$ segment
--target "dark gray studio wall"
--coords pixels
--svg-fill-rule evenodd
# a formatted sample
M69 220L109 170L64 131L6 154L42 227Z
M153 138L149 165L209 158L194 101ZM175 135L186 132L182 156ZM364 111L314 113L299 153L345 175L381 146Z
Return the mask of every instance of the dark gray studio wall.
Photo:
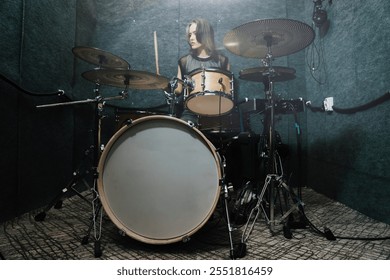
M308 185L317 190L376 219L390 223L390 179L389 175L390 165L389 101L370 109L352 114L329 113L308 113ZM334 97L335 108L354 108L372 101L384 95L390 90L389 67L390 55L389 49L390 29L390 2L386 0L368 1L342 1L334 0L333 5L327 8L331 25L328 33L322 40L324 58L320 67L314 71L314 75L322 84L316 82L307 70L306 78L308 97L315 105L320 105L325 97ZM313 4L307 1L306 11L312 10ZM318 46L322 44L317 40Z
M89 1L7 1L0 2L0 69L2 77L0 88L2 100L0 109L3 114L0 125L1 129L1 173L2 183L0 189L0 220L5 220L46 204L64 187L71 177L73 168L74 128L75 121L73 107L62 107L37 109L36 105L70 101L67 97L45 95L61 89L71 98L72 91L73 64L74 60L71 50L77 38L81 37L85 40L93 33L90 24L86 23L85 14L81 10L88 6ZM77 33L76 25L83 27ZM79 13L81 18L77 24L76 19Z
M251 82L238 79L239 71L244 69L261 66L261 60L241 57L228 52L223 45L223 38L227 32L245 23L259 19L291 18L310 24L311 20L311 13L303 14L304 1L268 0L248 0L244 1L232 0L225 1L185 0L175 0L119 1L111 2L100 0L95 0L96 6L97 30L94 43L90 47L96 47L110 52L124 59L131 65L131 69L156 73L156 68L154 38L154 31L157 35L158 65L160 74L168 78L176 76L177 70L177 60L188 52L188 47L185 37L185 28L190 20L197 17L207 18L212 24L215 30L216 42L218 49L229 57L235 78L236 100L246 97L253 98L264 98L264 88L262 83ZM273 64L277 66L286 66L294 68L297 72L295 80L276 84L275 90L280 97L290 99L301 97L305 97L304 60L305 56L303 51L288 56L277 58ZM158 90L130 90L128 99L109 103L123 108L150 108L165 104L165 98L163 92ZM278 130L282 135L284 141L295 146L294 120L292 116L280 116L278 123ZM89 87L90 91L77 91L79 97L90 97L94 85L90 82L79 78L76 88L80 86ZM101 90L102 96L110 96L118 94L122 89L102 85ZM257 133L262 130L261 122L262 114L251 116L252 127ZM85 68L76 72L77 76L81 77L82 72L93 67L85 63L81 63ZM302 126L306 124L302 113Z
M303 1L287 1L295 4L289 4L293 10L287 13L286 0L280 0L276 1L266 0L259 1L253 0L240 1L236 0L221 1L223 0L211 1L199 0L195 1L185 0L174 0L120 1L110 2L99 0L95 0L96 4L97 32L94 46L110 52L128 61L132 70L141 70L156 73L154 42L153 32L156 31L158 41L159 67L160 74L169 78L175 76L177 72L177 59L188 52L188 47L185 37L185 28L190 20L197 17L207 18L212 24L215 30L217 47L225 54L229 56L233 72L237 78L240 70L253 67L262 66L260 60L242 57L229 53L223 46L223 37L230 30L245 23L258 19L275 18L284 18L288 17L308 22L310 23L310 15L302 19ZM127 100L116 102L119 106L130 107L151 107L165 103L164 94L159 91L136 91L132 90ZM236 80L239 85L238 98L247 97L264 97L263 86L256 83ZM275 65L288 66L290 58L282 57L275 60ZM287 89L288 83L278 85L281 93L288 97ZM103 87L102 92L108 94L117 93L119 89L113 89L109 87ZM300 69L297 69L299 79L304 77ZM292 56L302 58L303 52Z

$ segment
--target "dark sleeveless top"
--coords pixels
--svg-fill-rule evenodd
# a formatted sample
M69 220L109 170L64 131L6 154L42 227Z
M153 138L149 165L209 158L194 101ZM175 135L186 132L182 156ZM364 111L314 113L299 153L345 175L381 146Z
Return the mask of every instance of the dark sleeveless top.
M188 55L181 57L178 62L182 75L182 77L177 77L184 80L184 76L197 69L206 68L218 68L222 70L227 70L228 64L228 58L222 54L218 54L211 56L207 58L200 58L195 56L191 54L188 54Z

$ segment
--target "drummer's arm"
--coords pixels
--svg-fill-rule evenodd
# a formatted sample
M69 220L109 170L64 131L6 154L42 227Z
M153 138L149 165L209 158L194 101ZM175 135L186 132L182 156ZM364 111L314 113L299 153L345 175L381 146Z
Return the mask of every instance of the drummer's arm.
M183 87L181 83L177 83L177 88L175 89L175 93L176 95L180 95L182 93L183 89ZM178 79L182 79L182 75L181 71L180 66L178 66L178 70L176 78L177 77Z

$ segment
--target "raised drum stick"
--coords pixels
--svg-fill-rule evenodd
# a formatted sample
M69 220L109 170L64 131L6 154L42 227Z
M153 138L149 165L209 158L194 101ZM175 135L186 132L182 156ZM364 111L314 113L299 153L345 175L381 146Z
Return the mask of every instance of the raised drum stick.
M158 58L158 49L157 38L157 34L155 30L154 32L154 40L155 56L156 72L157 75L160 75L159 71Z

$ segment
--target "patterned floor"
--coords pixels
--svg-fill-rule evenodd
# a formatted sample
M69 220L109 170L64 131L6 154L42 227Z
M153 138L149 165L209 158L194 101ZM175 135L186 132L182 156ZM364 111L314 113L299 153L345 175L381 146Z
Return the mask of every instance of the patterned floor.
M49 210L44 221L38 222L33 218L41 211L38 210L2 224L0 230L0 251L2 259L17 260L77 260L100 259L123 260L133 259L142 260L196 260L200 259L219 260L231 259L229 234L224 213L219 205L208 222L186 242L180 242L171 244L153 245L140 242L126 235L122 235L107 216L103 214L102 228L100 242L102 253L100 257L95 256L93 231L88 243L83 245L91 219L92 207L76 196L64 200L62 208ZM309 222L305 227L295 228L292 222L292 238L286 238L281 225L276 225L272 231L262 215L256 221L252 232L245 238L246 252L240 259L297 260L390 260L390 225L378 222L337 202L331 200L317 193L311 189L305 188L302 196L306 216ZM232 239L236 250L242 238L242 234L245 227L242 223L236 222L232 231ZM329 240L323 235L324 227L329 228L337 240ZM300 221L302 216L295 210L291 216ZM88 198L92 195L88 191L83 194ZM238 257L238 250L232 254Z

